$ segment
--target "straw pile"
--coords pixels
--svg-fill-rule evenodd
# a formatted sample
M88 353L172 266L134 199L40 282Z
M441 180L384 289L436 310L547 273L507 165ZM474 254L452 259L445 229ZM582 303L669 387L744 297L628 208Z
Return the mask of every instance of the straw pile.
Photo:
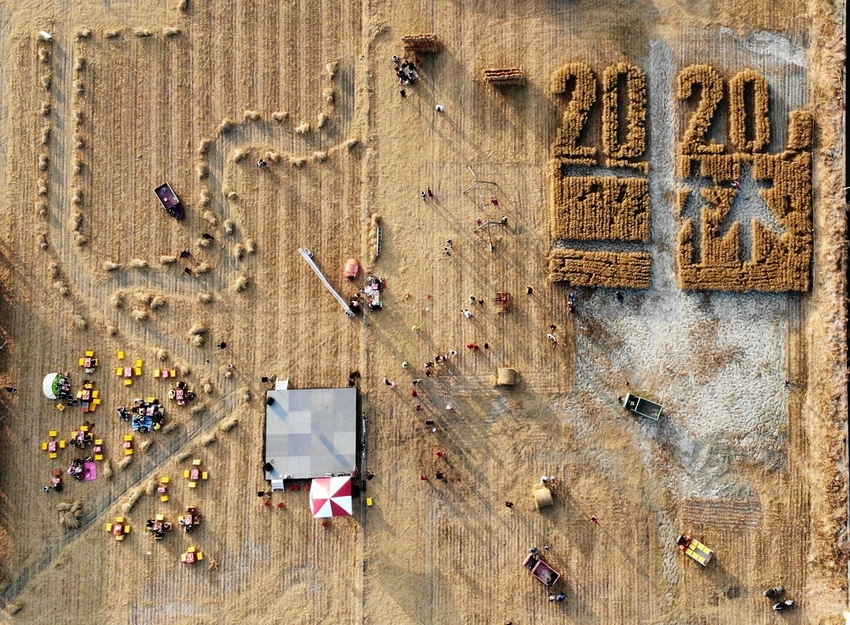
M769 86L765 78L755 70L748 69L738 73L729 80L729 135L733 144L742 152L761 152L768 146L771 134L769 111L770 101ZM746 119L748 109L745 96L748 83L753 89L753 100L751 109L754 117L753 124L753 138L748 140Z
M437 52L439 49L439 42L435 34L431 33L427 33L423 34L409 35L402 37L401 40L406 50L414 50L420 52Z
M565 282L573 286L592 286L596 287L648 289L651 281L651 258L649 252L619 253L603 251L584 251L558 248L553 249L549 257L549 274L548 278L550 282Z
M564 65L554 72L551 84L551 92L556 95L564 95L567 91L567 86L571 79L575 81L572 98L562 114L562 126L558 129L554 145L554 156L565 159L571 164L592 165L597 164L595 147L578 145L580 134L585 125L589 111L596 99L596 78L591 68L585 63L577 62Z
M562 176L561 165L556 161L553 184L552 223L552 235L554 239L648 241L650 236L650 204L648 179L632 178Z
M707 65L692 65L685 68L677 75L677 97L681 100L690 99L694 92L694 86L698 84L702 86L702 93L699 105L690 120L683 139L681 150L683 154L694 154L723 153L725 145L715 143L709 144L705 140L709 131L714 113L723 96L723 79L717 70Z
M755 180L773 180L773 186L761 193L785 231L777 235L757 221L753 222L752 259L745 262L740 257L740 224L736 221L725 234L721 234L721 224L731 209L737 190L728 188L703 189L701 193L710 205L703 208L701 218L701 262L696 262L693 220L685 221L679 233L677 248L680 288L694 290L751 291L785 292L790 291L808 291L811 283L810 272L813 251L812 222L812 181L811 152L777 154L755 154L751 156Z
M483 75L484 81L495 86L501 86L524 85L526 82L526 76L522 68L499 68L483 69Z
M813 128L813 117L811 111L798 110L800 111L790 111L789 119L788 134L786 141L786 149L792 151L797 151L810 150L812 146Z
M645 72L640 68L630 63L620 62L605 69L603 73L603 100L602 143L604 152L613 159L633 159L641 157L646 152L647 81ZM619 123L619 78L625 74L628 105L628 111L626 117L628 124L622 144L619 139L620 132Z

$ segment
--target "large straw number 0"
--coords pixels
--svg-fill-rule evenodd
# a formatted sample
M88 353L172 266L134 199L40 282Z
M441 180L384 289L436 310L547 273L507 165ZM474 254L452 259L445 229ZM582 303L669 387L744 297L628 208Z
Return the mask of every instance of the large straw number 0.
M591 68L585 63L578 62L564 65L553 74L551 89L555 95L567 95L571 82L573 86L570 100L563 112L562 125L558 132L556 147L563 156L590 157L595 156L595 147L578 145L579 138L587 122L588 113L596 99L596 78Z

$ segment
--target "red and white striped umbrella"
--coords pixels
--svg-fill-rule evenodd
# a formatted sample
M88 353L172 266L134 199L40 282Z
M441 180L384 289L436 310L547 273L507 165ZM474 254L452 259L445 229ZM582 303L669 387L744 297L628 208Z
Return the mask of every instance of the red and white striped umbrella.
M351 476L313 478L310 493L311 506L314 518L320 518L352 515L353 508Z

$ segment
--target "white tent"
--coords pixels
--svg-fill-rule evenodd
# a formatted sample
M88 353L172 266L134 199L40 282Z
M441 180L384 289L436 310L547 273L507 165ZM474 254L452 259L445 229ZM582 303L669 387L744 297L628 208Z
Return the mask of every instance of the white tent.
M43 381L43 391L45 395L48 399L56 399L59 397L54 390L54 383L57 379L61 377L59 373L51 373L46 375Z

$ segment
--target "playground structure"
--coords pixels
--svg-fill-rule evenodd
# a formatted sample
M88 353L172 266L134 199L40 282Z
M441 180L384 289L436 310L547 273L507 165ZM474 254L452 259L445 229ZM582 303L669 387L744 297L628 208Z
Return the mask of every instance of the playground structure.
M322 283L340 304L348 317L350 318L354 318L355 314L351 309L348 304L338 293L328 281L313 259L313 252L307 248L298 248L298 251L319 278Z

